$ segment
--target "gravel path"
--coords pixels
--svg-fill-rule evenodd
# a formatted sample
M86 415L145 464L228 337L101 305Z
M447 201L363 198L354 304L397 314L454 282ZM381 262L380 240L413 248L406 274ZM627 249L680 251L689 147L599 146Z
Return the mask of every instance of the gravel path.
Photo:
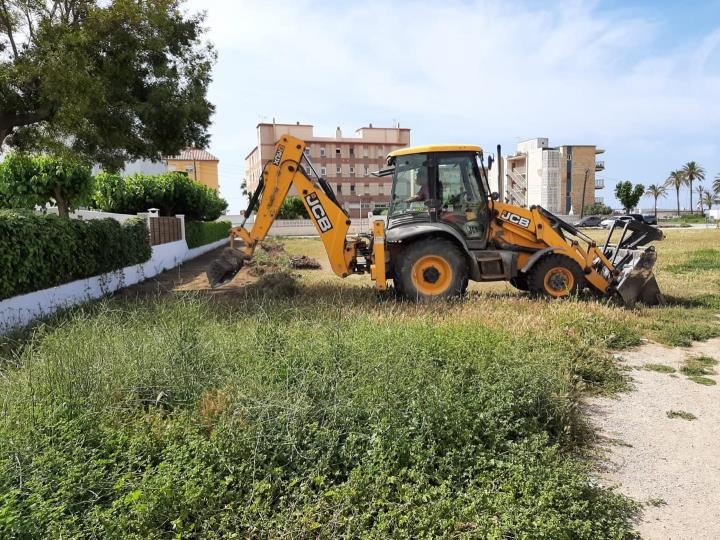
M706 386L693 382L678 371L688 355L708 355L720 361L720 337L685 348L668 348L651 342L618 356L620 363L634 369L631 373L635 383L635 390L615 398L595 398L589 404L589 411L600 432L602 453L598 475L604 484L618 486L619 491L646 505L637 529L644 539L720 539L720 386ZM660 364L674 368L676 373L663 373L643 368L646 364ZM697 419L668 418L667 411L691 412ZM716 382L720 377L710 376Z

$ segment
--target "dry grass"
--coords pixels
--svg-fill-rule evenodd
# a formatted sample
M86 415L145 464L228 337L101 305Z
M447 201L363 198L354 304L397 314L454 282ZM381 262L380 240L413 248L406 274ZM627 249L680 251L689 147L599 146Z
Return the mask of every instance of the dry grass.
M657 281L668 302L664 307L640 307L630 310L588 300L559 303L533 300L504 282L484 284L472 283L469 289L471 302L460 302L433 314L440 319L473 316L483 312L486 325L495 328L527 328L543 332L547 327L547 321L560 311L570 321L581 321L601 325L608 321L623 324L649 338L669 345L688 346L692 341L708 339L720 335L720 268L709 267L704 263L693 267L692 262L696 252L711 250L720 245L720 229L685 229L665 231L666 239L657 243L658 257L656 268ZM398 316L411 317L429 308L421 305L383 303L381 308L375 307L375 296L370 279L366 276L352 276L344 280L336 277L331 270L320 239L284 239L283 243L290 254L304 254L318 259L323 265L323 270L302 272L302 282L309 287L327 284L337 291L345 291L358 299L356 289L362 289L369 300L364 307L376 311L378 318L390 320ZM630 344L609 335L607 341L611 346L624 346ZM605 240L605 231L590 231L590 236L600 242ZM568 332L577 332L572 324L568 324Z

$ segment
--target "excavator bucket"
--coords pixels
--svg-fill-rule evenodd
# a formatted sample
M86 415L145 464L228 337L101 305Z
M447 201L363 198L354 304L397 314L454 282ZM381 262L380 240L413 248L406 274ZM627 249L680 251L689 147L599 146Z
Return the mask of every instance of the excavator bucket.
M645 251L635 250L629 254L631 258L621 272L616 289L625 306L632 307L639 301L647 305L655 305L663 303L663 298L654 274L652 270L656 260L656 252L650 249Z
M232 280L235 276L242 268L248 256L237 248L226 248L219 257L210 264L206 273L211 288L215 288Z
M616 269L619 273L614 279L613 287L622 300L625 306L632 307L638 302L648 305L657 305L663 303L664 299L661 293L653 271L657 255L654 247L641 247L650 242L663 239L664 235L659 229L637 221L628 221L620 226L613 225L608 236L608 242L616 229L621 229L621 235L617 245L609 248L607 242L605 252L610 255Z

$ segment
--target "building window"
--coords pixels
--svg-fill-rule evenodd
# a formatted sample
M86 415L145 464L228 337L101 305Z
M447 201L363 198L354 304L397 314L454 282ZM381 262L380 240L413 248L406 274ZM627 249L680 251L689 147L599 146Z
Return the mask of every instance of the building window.
M368 176L369 174L369 169L368 165L365 165L364 168L364 176Z
M342 184L336 184L336 192L338 195L342 195Z
M354 157L354 147L351 146L349 149L349 155L351 158Z
M365 187L365 192L363 193L367 196L371 195L370 194L370 184L365 184L364 189Z
M325 167L321 167L321 176L325 177L327 173Z
M355 184L350 184L350 193L351 195L355 195L356 191L355 186Z
M349 169L350 176L353 177L355 176L354 166L353 168L352 165Z
M367 146L364 146L363 149L363 156L364 158L368 158L369 156L369 150Z
M384 151L382 146L378 147L378 158L384 158Z
M378 186L378 195L383 196L384 196L384 185L383 183L379 183Z
M320 150L320 157L325 157L326 153L326 151L325 147L321 147Z
M339 158L341 157L341 150L338 146L338 148L336 148L336 157Z
M338 165L336 167L336 173L338 176L341 175L341 167L342 166Z
M311 151L309 147L306 147L304 150L304 155L307 157L311 157Z

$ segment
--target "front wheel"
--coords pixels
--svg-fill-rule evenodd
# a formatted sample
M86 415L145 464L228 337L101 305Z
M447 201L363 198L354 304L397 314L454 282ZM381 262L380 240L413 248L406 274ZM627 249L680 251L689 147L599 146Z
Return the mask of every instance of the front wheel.
M565 255L555 254L549 254L538 261L532 269L529 275L529 290L534 293L553 298L563 298L576 294L584 288L585 280L580 266L573 260Z
M462 295L467 286L468 278L468 272L467 263L463 254L456 244L448 240L440 238L432 238L418 241L407 247L399 256L399 266L395 273L395 288L405 298L415 300L422 300L438 298L444 298Z

